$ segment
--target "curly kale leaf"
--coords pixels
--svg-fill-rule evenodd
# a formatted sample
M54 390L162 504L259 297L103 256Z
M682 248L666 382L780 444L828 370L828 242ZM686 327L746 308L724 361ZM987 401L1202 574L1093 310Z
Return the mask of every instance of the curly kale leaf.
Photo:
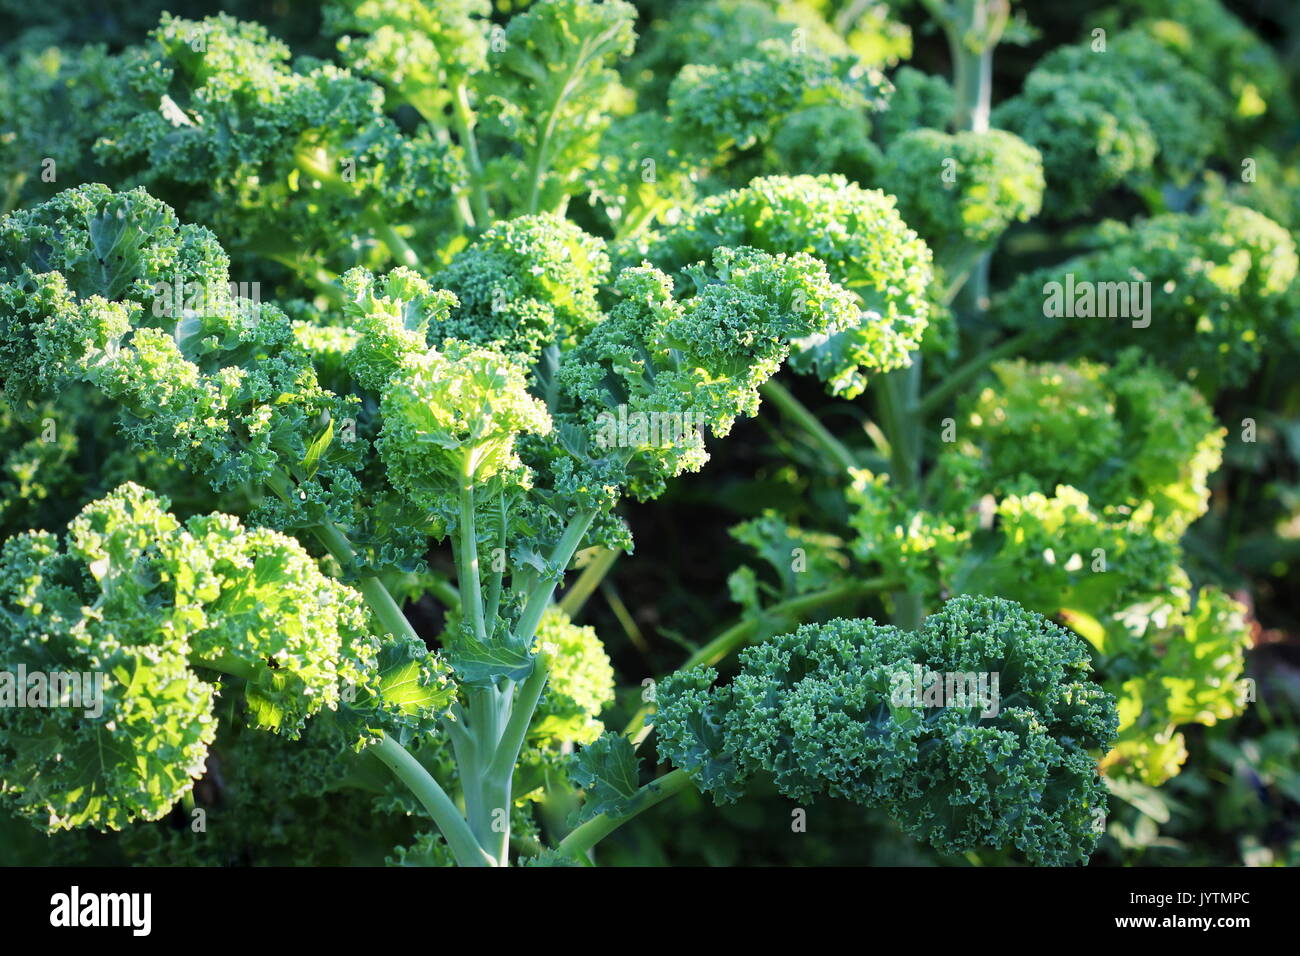
M894 195L904 220L924 238L940 263L950 270L962 264L964 257L995 242L1012 222L1026 222L1040 211L1045 186L1040 153L1015 135L1001 130L948 134L932 129L912 129L891 141L883 160L880 182L885 191Z
M726 435L736 418L757 412L759 386L775 373L800 339L834 334L858 319L852 295L830 281L823 266L805 253L771 256L756 249L716 249L710 269L701 264L686 269L683 286L694 285L696 294L676 299L670 277L648 266L625 269L614 283L619 298L608 317L563 358L558 377L557 429L562 442L594 479L624 487L643 500L661 494L666 478L701 467L706 459L702 434ZM660 423L650 414L672 418L662 427L650 427Z
M573 624L561 608L551 606L543 615L537 631L535 649L546 653L551 662L547 686L529 728L527 741L538 746L590 744L603 732L604 727L599 718L602 710L614 701L614 671L604 647L593 628Z
M1208 397L1246 381L1269 349L1291 345L1299 333L1287 294L1297 272L1296 243L1284 228L1255 210L1218 201L1195 213L1163 214L1127 227L1117 223L1106 223L1096 234L1096 248L1059 264L1024 275L995 300L994 313L1014 327L1041 326L1046 317L1058 330L1054 343L1063 338L1095 360L1113 360L1124 348L1140 347L1177 376L1189 379Z
M727 66L693 64L685 67L672 84L669 96L669 110L680 139L695 144L702 157L746 149L770 137L778 121L797 110L827 104L877 111L884 107L890 87L880 72L862 67L853 56L829 56L816 50L798 51L788 42L775 40L762 42L751 57Z
M458 303L429 329L432 345L444 338L456 338L519 357L530 365L536 363L543 349L551 345L565 350L603 318L597 303L598 292L608 275L610 264L602 242L561 217L549 214L519 217L493 225L454 258L448 268L435 275L434 284L455 294Z
M427 122L442 125L454 93L454 85L486 66L490 0L330 0L322 6L325 33L338 36L337 47L342 59L353 71L385 86L391 102L410 104Z
M913 633L860 620L835 620L771 639L742 652L739 674L722 689L708 686L713 674L675 679L658 689L661 752L722 800L730 799L756 775L770 776L780 793L802 802L825 794L884 809L908 832L949 854L984 846L1014 847L1036 864L1056 865L1085 862L1096 843L1095 816L1107 803L1092 751L1105 748L1116 734L1114 701L1087 679L1090 668L1086 647L1067 631L1007 600L964 596L951 601ZM946 706L928 706L906 689L918 670L930 674L982 675L998 681L997 697L949 699Z
M1099 197L1122 184L1134 189L1190 182L1223 139L1228 107L1221 92L1143 34L1129 31L1110 38L1102 50L1094 42L1059 48L1042 60L1027 77L1022 93L1000 105L992 114L993 125L1012 131L1042 152L1046 180L1045 211L1051 218L1065 218L1087 211Z
M876 190L864 190L836 175L757 178L745 188L710 197L686 213L679 222L627 246L620 253L626 261L641 256L657 267L679 276L717 246L748 246L773 254L808 254L823 262L830 278L853 293L861 308L857 319L831 335L803 340L790 361L795 370L819 375L832 392L851 399L865 388L867 374L905 366L926 329L929 310L925 291L931 278L931 252L900 217L893 199Z
M965 493L1001 495L1028 478L1041 490L1068 484L1082 491L1112 514L1119 509L1132 514L1148 504L1161 535L1175 540L1209 506L1208 478L1220 465L1225 433L1204 398L1187 383L1177 381L1135 351L1129 351L1112 367L1081 360L1069 363L1000 362L992 367L995 382L959 404L958 440L940 460L940 466Z
M579 750L572 760L569 772L574 783L586 792L578 823L602 813L618 814L625 811L639 789L639 760L629 738L607 732Z
M416 231L451 224L451 199L464 176L459 153L426 128L408 136L384 112L384 89L331 65L316 65L308 72L297 72L289 66L290 50L258 24L241 22L225 14L196 21L165 16L146 44L126 50L116 63L114 93L105 106L104 128L112 130L94 145L97 159L120 178L130 178L181 203L185 216L207 223L240 256L273 260L304 277L320 277L356 265L417 264L407 241Z
M613 64L631 53L635 40L636 9L621 0L539 0L511 19L506 29L490 46L487 69L476 77L483 131L509 145L500 157L489 164L487 173L515 211L528 214L562 210L569 196L581 189L586 174L597 165L597 148L621 89Z
M327 577L295 540L264 528L246 528L230 515L199 516L181 525L158 496L130 483L86 507L70 525L63 545L51 533L28 533L9 540L0 554L0 690L1 796L32 823L50 830L84 826L116 829L135 819L159 819L201 774L215 730L214 695L228 681L243 689L248 723L295 739L309 718L348 705L355 716L344 742L359 744L383 731L428 730L445 711L452 696L443 664L423 651L412 655L375 636L360 595ZM64 699L67 675L80 675L81 698ZM43 675L17 688L14 674ZM13 706L21 693L27 706Z

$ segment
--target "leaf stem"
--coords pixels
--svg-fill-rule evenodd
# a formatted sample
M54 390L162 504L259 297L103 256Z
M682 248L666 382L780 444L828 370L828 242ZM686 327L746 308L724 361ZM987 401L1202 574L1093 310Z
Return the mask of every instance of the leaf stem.
M525 211L528 215L537 213L543 180L550 167L549 151L560 109L576 86L588 64L588 58L593 54L588 51L594 45L588 37L582 41L575 58L572 71L547 111L547 118L529 163L529 190ZM595 51L600 51L605 35L596 37Z
M943 382L930 390L918 403L917 410L920 419L924 420L939 410L945 403L994 362L1019 352L1041 334L1038 329L1030 329L1013 336L975 356L946 376Z
M504 572L504 558L506 543L508 512L504 491L498 494L496 505L499 530L496 543L497 550L493 552L488 587L488 593L485 614L485 620L495 623L499 610ZM498 565L498 550L502 559Z
M774 404L782 414L798 426L836 462L841 469L852 470L859 467L853 455L821 422L818 418L787 389L774 379L769 379L760 388L760 392Z
M457 530L457 569L462 608L477 640L485 644L488 639L485 625L483 599L479 571L478 546L475 522L475 510L473 468L471 464L465 468L459 494L459 524Z
M421 269L420 259L408 243L380 213L373 211L367 211L362 218L376 236L385 246L393 257L399 264L418 271Z
M661 201L657 201L644 204L631 215L625 215L619 222L615 230L615 239L619 241L626 241L639 235L654 219L657 214L670 204Z
M507 777L512 774L533 716L550 674L551 661L549 653L541 652L536 657L532 671L520 686L513 702L509 719L501 735L494 755L487 769L488 777Z
M460 141L465 151L470 174L471 200L474 224L478 229L485 229L492 224L492 214L487 199L484 172L474 128L475 120L469 101L466 81L463 76L458 76L451 90L452 115Z
M412 638L423 643L393 597L378 576L364 575L357 580L357 587L365 599L368 606L383 628L395 636ZM314 528L315 535L325 548L346 568L355 561L355 550L345 534L328 520Z
M684 770L676 769L642 787L632 799L634 806L630 811L623 814L602 813L583 823L567 835L556 847L557 853L577 859L584 858L587 852L599 842L631 819L685 789L690 783L690 777Z
M571 619L576 616L599 584L620 556L620 551L601 547L583 570L576 581L564 595L559 604L560 609Z
M921 473L922 427L923 419L920 415L918 398L921 360L918 353L908 368L889 373L876 379L880 387L877 393L882 421L891 450L891 479L895 487L904 490L916 489ZM916 629L924 616L924 608L919 595L906 590L897 590L892 594L893 602L892 624L903 629Z
M427 810L461 866L491 866L495 863L477 842L467 823L443 789L421 764L404 748L385 733L374 746L375 753L412 792Z
M877 577L850 582L826 589L797 596L763 609L763 618L796 618L808 612L848 598L865 596L892 586L895 582L891 578ZM747 642L758 629L760 618L751 617L734 625L699 649L683 664L681 669L713 665Z
M514 636L518 644L526 643L530 645L545 609L550 602L555 588L595 517L596 509L586 509L575 515L570 521L562 537L555 547L548 563L551 573L541 575L529 590L524 610L516 626Z

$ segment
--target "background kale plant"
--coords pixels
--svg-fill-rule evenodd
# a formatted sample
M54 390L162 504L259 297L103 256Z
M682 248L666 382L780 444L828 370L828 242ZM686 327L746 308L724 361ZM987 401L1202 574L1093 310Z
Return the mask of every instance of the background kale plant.
M0 5L0 541L0 674L102 674L101 713L0 696L0 839L7 863L537 865L715 863L1288 863L1297 854L1291 565L1296 488L1294 390L1285 373L1296 347L1295 24L1286 8L1199 0L1119 0L1115 3L532 0L331 0L322 4ZM998 676L998 707L905 700L898 676L924 671ZM1049 289L1134 288L1118 315L1102 296L1051 309ZM1246 23L1279 31L1271 46Z

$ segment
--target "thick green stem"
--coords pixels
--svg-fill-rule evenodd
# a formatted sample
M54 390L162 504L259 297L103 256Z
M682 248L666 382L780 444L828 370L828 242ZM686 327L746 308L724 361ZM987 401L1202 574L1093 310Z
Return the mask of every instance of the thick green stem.
M459 590L447 580L438 575L430 575L426 581L428 592L447 608L459 613L461 602Z
M537 146L529 159L528 172L529 189L524 212L531 215L537 213L541 192L541 186L547 170L546 149L553 134L554 124L558 114L558 103L549 113Z
M801 428L814 442L820 446L841 469L852 470L859 467L853 455L820 421L817 417L780 383L770 378L760 388L761 393L773 403L783 415Z
M956 111L953 122L956 129L962 131L984 132L988 130L991 107L992 67L992 44L985 45L978 49L971 49L966 38L950 31L948 38L954 64L954 88L956 104Z
M580 825L565 837L556 848L559 854L576 859L583 858L595 845L631 819L685 789L690 783L690 778L684 770L676 769L641 788L632 800L633 808L624 814L602 813Z
M539 654L530 673L511 701L509 688L499 696L494 688L484 688L491 696L476 721L484 728L478 739L478 755L471 779L466 780L467 809L472 788L476 791L470 816L471 826L479 842L498 865L507 865L510 841L510 812L514 771L530 724L549 675L550 659L544 654ZM500 721L507 712L508 716L503 729Z
M473 468L467 467L459 492L459 524L457 530L457 571L463 612L478 641L487 643L482 592L479 571L478 545L476 529Z
M877 378L877 398L881 414L880 419L891 451L891 478L895 486L904 489L915 488L919 474L919 458L921 431L921 423L917 418L917 393L919 389L920 357L917 353L910 367L885 374Z
M468 725L468 720L460 704L456 703L452 708L452 716L442 721L441 726L451 740L464 806L464 813L471 831L481 848L489 842L486 832L482 832L482 823L487 817L482 806L481 777L478 741Z
M471 831L481 846L498 865L507 865L509 846L509 815L514 768L549 673L549 658L543 650L537 657L532 671L515 694L510 681L501 691L494 686L465 688L470 707L468 732L473 740L473 747L461 747L471 759L458 761ZM553 594L556 578L545 574L533 584L513 637L520 643L531 645L542 615ZM575 515L551 554L551 567L563 573L595 516L594 510ZM466 591L471 588L477 594L477 580L462 578L462 602L467 608L473 603ZM473 528L466 520L466 503L462 498L462 530ZM463 556L459 564L469 568L470 563Z
M371 611L384 629L392 634L421 640L395 600L378 576L368 575L359 578L357 585ZM355 558L355 551L345 534L329 521L315 527L314 533L324 546L345 568L352 564Z
M499 531L490 569L485 614L485 620L495 625L499 609L505 569L505 560L506 534L508 526L508 511L504 492L500 492L496 503Z
M491 686L469 686L464 688L469 707L468 734L469 742L457 751L458 772L461 780L469 826L479 844L497 865L505 865L506 860L501 854L508 838L508 799L503 801L494 788L487 769L499 743L501 732L501 703L496 688Z
M448 844L458 863L463 866L492 866L494 862L477 842L467 823L443 789L421 764L386 733L374 747L375 753L412 792L429 813Z
M550 568L556 571L558 578L548 574L542 575L530 589L526 600L524 612L516 626L514 636L517 643L531 643L546 607L550 602L555 588L595 517L595 509L580 512L571 519L561 539L554 548L549 563Z
M1003 33L1010 16L1009 0L958 0L949 8L955 15L939 18L946 32L953 60L955 100L956 104L953 125L956 131L987 132L990 126L992 87L993 52ZM990 252L985 249L976 259L964 281L956 288L959 312L968 315L980 315L987 310L989 295Z
M496 751L488 768L488 776L503 778L508 782L512 775L535 711L549 676L551 664L550 655L545 650L536 656L532 671L520 686L513 702L509 719L500 736Z
M247 681L256 681L256 670L254 666L245 661L230 655L223 655L215 658L194 657L190 659L193 666L205 668Z
M395 600L379 578L374 576L366 576L359 580L357 586L372 611L385 629L394 635L408 637L421 640Z
M501 727L496 688L492 686L471 686L466 688L470 707L470 728L478 745L481 765L486 766L500 739Z
M362 217L377 239L383 243L393 257L399 264L415 270L420 270L420 261L418 256L406 241L379 212L369 211Z
M467 84L463 77L459 77L452 87L452 116L465 154L470 175L471 201L476 227L486 229L492 223L492 215L487 199L484 173L474 129L475 121L469 101Z
M925 5L946 34L953 62L953 81L955 100L954 128L959 131L986 131L989 127L992 84L992 57L994 48L1001 38L1010 16L1010 0L924 0Z

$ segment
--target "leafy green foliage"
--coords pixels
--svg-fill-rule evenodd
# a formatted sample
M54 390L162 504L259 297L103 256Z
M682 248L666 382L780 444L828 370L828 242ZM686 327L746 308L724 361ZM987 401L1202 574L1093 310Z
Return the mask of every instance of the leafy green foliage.
M384 231L384 245L375 253L376 225L422 219L430 225L447 219L446 204L461 175L458 156L425 130L408 137L382 112L384 90L328 64L300 74L289 67L289 50L260 26L221 16L197 22L165 17L146 46L125 51L113 72L118 84L104 106L106 123L117 132L95 142L96 157L120 177L131 177L169 199L194 196L181 211L208 224L229 244L303 272L385 262L389 255L410 266L405 249ZM352 235L335 231L332 222L355 221L367 242L354 244Z
M897 491L887 476L858 471L849 491L857 557L935 603L945 594L995 594L1066 622L1091 642L1104 684L1120 702L1120 740L1107 758L1108 774L1159 784L1175 773L1185 755L1179 723L1210 723L1242 708L1235 693L1244 668L1241 654L1247 637L1238 609L1214 588L1192 589L1178 543L1188 526L1205 512L1209 497L1206 479L1218 466L1225 437L1198 392L1128 353L1119 365L999 363L993 367L995 382L960 404L959 437L935 462L936 507L924 508L918 494ZM1184 705L1189 671L1209 703L1200 708Z
M981 248L993 243L1012 222L1025 222L1039 213L1044 187L1041 157L1037 151L1012 134L1000 130L946 134L932 129L912 129L891 141L885 155L880 179L885 190L896 197L901 215L928 243L940 263L951 264L970 247Z
M591 744L605 728L599 718L602 710L614 700L615 684L613 667L594 629L573 624L560 608L548 608L539 625L536 639L554 661L548 686L529 727L529 739L540 744Z
M755 774L770 774L781 794L803 803L824 794L884 808L905 830L947 852L961 852L976 845L1013 846L1035 863L1060 865L1085 861L1096 838L1090 823L1095 811L1105 812L1106 794L1087 749L1106 746L1116 733L1108 696L1087 681L1088 659L1083 644L1045 619L996 598L958 598L911 633L861 620L809 625L743 651L740 672L724 687L708 687L716 674L708 670L698 681L685 674L660 687L657 723L660 752L722 801L733 799ZM901 674L909 676L914 665L940 673L999 673L1004 704L996 716L981 722L978 707L920 708L897 693Z
M1241 680L1250 636L1243 606L1217 589L1202 588L1191 603L1181 596L1150 609L1155 613L1133 615L1123 627L1108 627L1102 648L1117 694L1119 726L1118 740L1103 765L1109 775L1157 786L1177 774L1188 755L1185 737L1177 728L1187 724L1211 725L1242 713L1245 693Z
M410 106L431 123L441 123L443 115L450 107L454 88L463 78L484 68L488 51L487 19L490 8L488 0L443 0L433 4L424 0L333 0L323 5L325 31L338 37L337 46L341 57L351 70L384 85L389 97Z
M0 214L7 214L21 202L48 198L61 188L60 167L65 178L69 169L95 168L86 129L93 127L95 111L107 93L110 83L112 60L101 46L89 46L66 50L53 46L40 50L24 49L4 54L0 74Z
M943 77L926 73L909 66L902 66L889 77L894 88L889 100L888 109L874 119L874 131L876 138L887 146L904 133L918 128L940 130L947 126L955 110L954 94L950 85Z
M1087 210L1098 197L1121 184L1136 188L1167 182L1180 186L1190 182L1211 151L1222 145L1228 108L1221 93L1203 77L1185 67L1176 56L1137 32L1126 32L1108 39L1059 48L1041 61L1027 78L1024 91L995 110L992 122L1017 134L1042 152L1047 185L1046 212L1055 217L1067 217Z
M1149 503L1156 526L1168 537L1175 538L1206 511L1209 497L1208 476L1219 467L1225 435L1200 393L1142 360L1137 352L1126 352L1114 368L1083 361L1068 364L1005 362L992 366L997 385L987 386L962 405L958 440L952 454L941 459L951 474L963 473L974 492L1001 494L1027 478L1036 487L1047 489L1070 484L1111 508L1134 511Z
M1294 391L1284 373L1299 341L1288 84L1282 60L1216 0L1122 0L1079 21L1077 4L1005 19L1005 4L921 4L939 28L910 31L890 5L814 0L447 0L333 0L317 6L188 1L111 13L0 1L0 538L0 802L0 840L19 861L188 865L768 862L1085 862L1099 840L1107 787L1124 805L1099 843L1106 862L1185 852L1163 829L1243 794L1223 781L1267 766L1271 821L1285 820L1287 777L1254 752L1222 750L1281 714L1276 683L1240 722L1251 640L1286 643L1296 520ZM897 697L899 674L915 667L1000 675L999 706L914 704ZM102 679L102 707L19 706L13 671ZM836 801L797 848L762 832L776 796ZM671 832L646 810L694 783L731 809L716 814L688 791ZM644 526L648 574L613 564ZM1036 67L992 47L1050 39ZM676 662L720 662L749 643L738 665L661 676ZM583 577L558 607L553 598L578 554ZM760 412L764 418L720 456L717 441ZM716 455L721 475L669 490ZM648 739L678 770L651 773ZM784 366L825 384L776 381ZM1264 859L1243 840L1230 861ZM724 579L740 619L724 619ZM951 80L917 67L951 62Z
M1239 128L1250 128L1266 117L1277 120L1293 112L1285 94L1286 78L1276 53L1218 0L1127 0L1109 13L1132 27L1135 32L1176 55L1187 67L1203 76L1219 90L1230 96L1230 123Z
M1096 237L1097 248L1058 265L1021 276L995 308L1008 324L1022 328L1052 318L1054 327L1096 359L1108 360L1130 345L1144 348L1177 374L1186 377L1211 398L1222 388L1242 384L1269 349L1289 346L1297 338L1286 294L1298 270L1294 239L1280 226L1255 210L1217 202L1195 214L1169 213L1129 226L1113 222L1103 225ZM1128 310L1114 308L1104 283L1120 283L1130 293ZM1047 309L1050 296L1065 306L1066 281L1075 291L1067 307ZM1087 302L1088 287L1076 284L1084 280L1107 301ZM1146 313L1138 313L1137 304L1144 296Z
M521 163L500 163L492 169L494 184L518 211L529 213L561 209L569 196L579 190L619 88L613 62L630 53L634 44L635 8L621 0L539 0L510 22L499 45L493 43L479 84L485 132L503 139L519 151Z
M559 385L572 410L565 416L568 433L585 448L613 450L590 464L603 471L619 460L626 472L620 479L640 499L661 493L666 479L705 462L702 429L719 436L728 434L736 418L757 412L760 385L776 371L799 339L836 333L859 321L853 295L830 280L823 264L804 253L771 255L753 248L717 248L710 269L700 263L685 270L696 294L679 301L672 296L672 279L649 265L623 270L614 286L620 301L560 367ZM686 433L674 440L649 441L632 433L624 443L617 440L615 415L620 407L631 413L680 413Z
M588 819L600 813L618 812L636 795L638 788L638 768L639 760L628 738L613 734L604 734L590 744L582 748L575 757L570 774L575 783L586 791L581 819Z
M762 42L750 57L726 66L693 64L686 66L672 83L668 105L677 136L709 164L732 151L743 151L771 138L782 121L791 114L809 108L830 105L847 110L879 111L886 104L889 85L880 72L862 67L853 56L829 56L816 50L794 50L788 41L773 40Z
M280 484L291 473L304 485L298 502L266 503L265 522L281 528L313 523L325 515L325 500L346 508L349 471L357 457L336 445L325 458L311 447L323 428L349 417L349 404L318 386L307 354L296 344L289 320L273 305L232 298L226 285L226 256L207 230L179 225L171 209L139 190L117 195L103 186L85 186L0 222L0 300L7 305L1 374L7 391L49 390L68 381L86 381L121 408L120 429L133 444L161 450L206 479L216 491L252 484Z
M785 599L832 585L849 570L849 561L843 551L843 542L833 535L808 531L793 525L774 509L768 509L758 517L735 526L729 531L735 539L753 549L775 576L776 586L768 585L749 565L742 565L727 579L732 598L752 612L761 611L762 597Z
M49 830L88 825L116 829L133 820L160 818L200 775L215 729L215 697L222 684L200 675L225 674L242 684L250 723L295 738L307 718L355 699L357 686L393 712L372 705L362 726L367 734L381 733L389 718L446 706L450 694L440 663L426 656L411 679L435 692L383 700L388 682L360 595L324 575L296 541L266 529L247 529L229 515L198 516L182 525L166 511L167 501L129 483L86 509L70 524L64 546L46 531L17 536L5 544L2 558L4 659L9 695L25 694L24 708L6 700L0 737L7 769L0 791L10 805ZM48 705L55 674L79 676L80 695ZM16 688L14 674L45 675Z
M866 387L866 374L904 366L926 329L930 309L924 293L932 271L929 250L904 223L890 197L878 191L861 189L838 176L757 178L744 189L730 191L701 202L676 225L651 234L622 252L627 260L641 256L659 268L678 274L719 245L744 245L779 254L807 253L824 263L830 278L851 292L861 309L859 318L832 337L804 341L790 362L796 370L818 374L832 392L853 398Z
M472 342L535 362L547 346L569 347L602 318L597 301L598 289L607 279L610 267L603 242L554 215L521 216L492 226L456 257L436 278L438 285L455 293L458 301L448 317L428 331L433 342L444 336Z

